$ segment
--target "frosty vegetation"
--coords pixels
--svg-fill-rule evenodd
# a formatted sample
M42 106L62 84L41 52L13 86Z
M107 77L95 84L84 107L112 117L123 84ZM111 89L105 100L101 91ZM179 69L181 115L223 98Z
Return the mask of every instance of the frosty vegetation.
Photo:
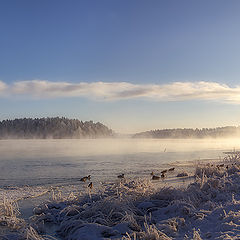
M88 138L109 137L113 136L113 131L102 124L98 122L88 121L83 122L76 119L71 119L55 117L56 118L34 118L36 119L29 118L10 120L6 120L0 121L0 139L4 139L19 138L24 139L37 138L41 139L52 138L56 139L67 138Z
M155 240L186 239L240 239L240 171L239 152L229 154L224 160L224 163L212 163L196 166L195 181L186 188L165 187L158 189L154 188L151 181L146 179L121 179L114 183L102 184L100 188L87 189L86 193L72 194L66 197L62 197L61 192L55 192L50 201L35 208L33 216L28 223L18 217L19 212L16 203L4 199L0 207L0 225L12 229L11 233L0 236L0 238L6 240L15 239L22 240L26 239L33 240L54 239L46 234L47 226L55 226L57 230L55 237L65 240L90 240L105 239L132 240L136 239Z
M187 138L207 138L228 137L235 137L233 136L239 137L240 135L240 127L230 126L226 126L228 127L208 128L204 128L200 129L196 128L196 129L187 128L181 129L182 128L174 129L170 129L154 130L138 133L132 136L135 138Z
M19 211L16 202L5 199L0 204L0 226L12 231L2 231L1 240L42 240L58 238L64 240L102 240L106 239L131 240L151 240L192 239L196 240L207 239L240 239L240 152L229 153L222 162L199 164L196 168L195 181L184 188L164 187L156 189L150 179L119 179L115 182L102 184L98 188L88 189L86 184L86 192L78 193L63 197L60 191L53 192L51 200L33 209L34 214L28 222L19 217ZM47 230L50 226L56 229L55 236L47 236Z

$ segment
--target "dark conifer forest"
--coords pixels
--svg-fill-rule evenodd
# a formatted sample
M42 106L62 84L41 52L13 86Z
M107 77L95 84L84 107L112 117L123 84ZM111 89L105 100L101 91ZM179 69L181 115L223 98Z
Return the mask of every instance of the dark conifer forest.
M58 117L52 118L36 118L34 119L30 118L26 118L11 120L6 120L0 121L0 139L16 139L14 138L28 139L35 138L40 139L55 138L53 139L71 138L77 138L75 139L83 138L90 138L113 137L113 131L101 123L95 123L92 121L85 121L85 122L75 119L62 118Z
M186 138L209 138L230 137L235 137L240 136L240 127L231 126L228 126L224 127L211 128L207 128L197 129L199 128L194 129L190 128L186 128L168 129L154 130L138 133L133 135L134 138Z
M70 119L63 117L56 117L52 118L25 118L10 120L6 120L0 121L0 139L35 139L46 139L50 138L57 139L64 139L70 138L74 139L89 138L97 138L116 137L117 135L110 129L106 126L99 122L95 123L92 121L81 121L77 119ZM191 128L161 129L153 130L137 133L132 135L133 138L162 138L160 139L168 138L172 139L181 138L204 138L235 137L240 137L240 127L230 126L224 127L195 129Z

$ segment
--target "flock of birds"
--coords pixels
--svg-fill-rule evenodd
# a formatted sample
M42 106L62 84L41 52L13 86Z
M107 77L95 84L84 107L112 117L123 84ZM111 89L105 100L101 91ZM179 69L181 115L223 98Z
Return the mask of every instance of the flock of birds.
M171 172L175 170L174 166L173 168L171 168L161 171L161 175L159 176L155 175L153 171L151 172L152 180L159 180L160 178L163 179L166 177L166 173L169 172ZM84 177L83 177L79 180L82 182L86 182L88 179L90 182L91 178L91 175L89 175ZM117 178L122 179L126 178L125 177L125 175L123 173L119 175L118 174ZM92 189L93 188L93 184L91 181L88 185L88 188Z
M89 176L82 177L80 180L80 181L85 182L88 180L91 180L91 175L87 175ZM93 188L93 184L91 181L88 186L88 188L92 189Z
M159 176L154 174L153 170L150 175L152 176L152 180L156 180L163 179L166 177L166 173L168 172L172 172L176 169L174 167L167 169L166 169L162 171L161 170L161 175ZM216 169L220 170L222 168L226 167L227 171L229 167L230 166L223 164L214 165L218 168ZM82 177L80 180L80 181L85 182L88 180L90 181L91 179L91 175L87 175L89 176ZM125 175L123 173L119 175L116 177L119 179L124 179L125 177ZM93 188L93 184L91 181L88 185L88 188L91 189ZM212 164L211 163L211 167L215 166ZM234 165L233 163L232 165Z
M159 176L155 175L153 171L151 174L152 176L152 180L159 180L160 178L163 179L166 177L166 173L169 172L171 172L175 170L174 166L173 168L171 168L161 171L161 175Z
M169 172L171 172L175 170L174 166L173 168L171 168L161 171L161 175L159 176L155 175L153 171L151 172L152 180L159 180L161 177L162 179L166 177L166 173ZM123 179L124 178L124 174L121 174L117 176L119 179Z

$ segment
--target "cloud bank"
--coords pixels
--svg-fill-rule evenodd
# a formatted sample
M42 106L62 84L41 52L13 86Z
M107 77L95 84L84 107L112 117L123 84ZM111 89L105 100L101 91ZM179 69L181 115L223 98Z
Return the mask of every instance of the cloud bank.
M39 80L33 80L31 81L20 81L9 84L0 81L0 96L4 97L8 96L11 97L15 96L19 97L44 99L49 98L76 97L84 97L97 100L104 100L108 101L139 98L143 98L156 101L177 101L200 100L210 100L217 101L240 104L240 86L230 87L228 85L215 82L208 82L204 81L196 82L175 82L168 84L134 84L126 82L94 82L90 83L84 82L77 83L61 82L54 82Z
M3 94L4 94L7 87L7 86L4 82L0 81L0 97L2 93Z

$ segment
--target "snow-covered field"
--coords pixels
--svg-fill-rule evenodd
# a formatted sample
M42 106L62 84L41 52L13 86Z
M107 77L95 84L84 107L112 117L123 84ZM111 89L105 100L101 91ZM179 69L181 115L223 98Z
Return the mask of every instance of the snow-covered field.
M191 183L175 187L165 184L157 184L149 178L125 179L120 179L114 182L100 183L91 189L87 188L82 192L78 192L76 186L69 187L68 191L60 189L46 189L39 187L31 191L32 197L43 194L47 191L45 202L34 208L32 217L24 220L19 213L17 205L5 198L1 200L0 216L0 239L56 239L79 240L112 239L185 239L240 239L240 170L239 153L235 153L225 159L224 163L217 162L201 164L196 167L195 176ZM189 181L189 176L183 178ZM30 189L25 189L27 195ZM156 181L162 182L162 179Z

